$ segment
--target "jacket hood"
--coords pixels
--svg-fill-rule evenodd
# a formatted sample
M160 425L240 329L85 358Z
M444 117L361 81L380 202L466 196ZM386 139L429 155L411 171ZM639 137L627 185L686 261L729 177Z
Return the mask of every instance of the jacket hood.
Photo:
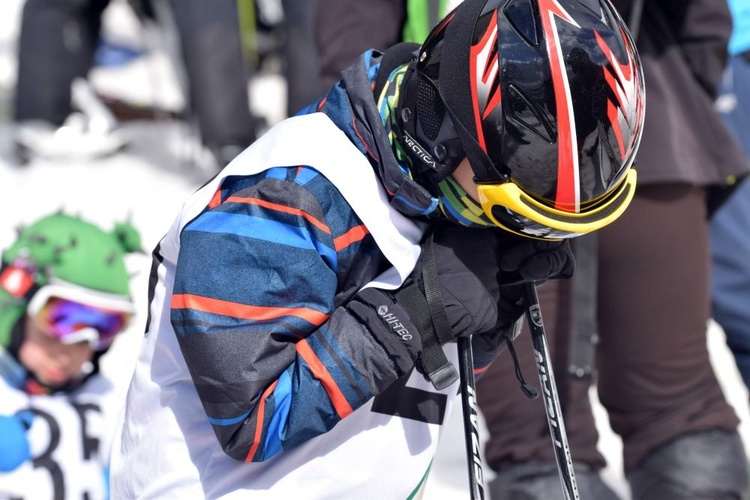
M392 206L407 216L414 217L427 215L437 208L437 199L431 196L429 192L410 177L409 170L399 164L387 135L383 122L376 103L373 91L383 59L383 53L371 50L366 52L351 66L342 72L342 79L333 86L315 110L323 112L337 125L369 160L387 192ZM396 64L405 64L410 62L412 54L410 52L408 58L401 61L390 61ZM389 71L394 67L391 63L384 71Z

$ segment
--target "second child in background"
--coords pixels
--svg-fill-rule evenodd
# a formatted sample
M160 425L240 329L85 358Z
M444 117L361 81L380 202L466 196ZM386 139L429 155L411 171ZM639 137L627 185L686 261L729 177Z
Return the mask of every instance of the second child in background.
M135 311L130 292L130 277L123 259L127 253L140 250L140 236L129 223L118 224L110 233L77 217L59 213L40 218L21 230L16 241L3 252L0 273L0 444L0 498L86 498L100 500L108 498L108 455L114 432L114 423L122 403L112 381L99 374L100 361L132 319Z

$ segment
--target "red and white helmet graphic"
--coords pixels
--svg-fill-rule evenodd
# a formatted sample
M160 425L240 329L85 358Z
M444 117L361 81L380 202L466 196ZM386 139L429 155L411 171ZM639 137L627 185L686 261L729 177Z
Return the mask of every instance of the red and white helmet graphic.
M435 28L422 47L416 71L437 90L450 118L454 123L461 146L471 162L479 182L513 182L522 192L550 209L575 215L584 214L610 196L632 166L643 128L645 93L640 60L625 24L608 0L466 0ZM426 151L435 146L433 138L420 136L417 125L416 140L427 142Z

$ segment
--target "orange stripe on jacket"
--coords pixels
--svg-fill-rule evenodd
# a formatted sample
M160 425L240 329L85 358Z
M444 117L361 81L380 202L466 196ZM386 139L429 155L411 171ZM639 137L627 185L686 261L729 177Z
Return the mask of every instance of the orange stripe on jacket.
M245 462L251 462L254 458L261 440L263 427L265 406L265 402L268 397L273 391L279 381L274 381L264 392L259 402L257 411L256 426L254 438L254 442L249 451L245 459Z
M352 408L326 368L309 345L304 339L296 343L296 350L307 363L313 374L322 384L333 404L335 410L340 418L344 418L353 412Z
M328 318L327 314L308 308L294 308L272 307L254 306L242 304L189 294L177 294L172 297L171 309L191 309L238 318L257 320L268 320L286 316L295 316L305 320L314 325L320 325Z
M324 223L315 218L310 214L299 209L286 206L269 202L255 198L247 198L235 196L230 196L226 201L226 203L240 203L251 204L293 215L301 216L316 227L327 234L331 234L330 228Z
M220 188L214 194L208 205L208 209L213 209L221 204L221 197L222 193Z
M344 234L334 239L334 247L337 252L345 248L354 243L362 240L369 232L364 225L360 225L352 228Z

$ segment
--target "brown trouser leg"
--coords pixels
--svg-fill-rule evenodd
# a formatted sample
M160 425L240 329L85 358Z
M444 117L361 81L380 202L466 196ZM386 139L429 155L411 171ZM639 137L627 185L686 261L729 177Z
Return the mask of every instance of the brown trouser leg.
M608 412L613 430L623 438L625 469L631 468L652 449L682 434L709 428L735 430L739 420L724 399L709 362L706 340L706 323L709 316L709 267L708 238L703 190L685 185L656 185L638 188L636 197L626 213L615 223L599 231L599 327L601 340L597 350L598 389L600 399ZM478 383L479 401L491 435L485 451L488 464L496 471L511 464L532 460L555 461L541 400L526 401L517 386L510 357L504 352ZM564 416L574 460L600 466L604 461L596 449L596 433L584 382L563 379L566 362L560 352L567 349L570 323L558 306L569 307L569 283L551 282L540 288L540 299L554 364L563 396ZM529 380L537 378L527 330L516 341L524 373Z
M505 350L477 382L479 406L485 418L490 436L485 448L485 457L489 467L497 471L514 464L530 461L554 462L555 458L542 399L529 400L523 394L514 373L514 367L509 353ZM598 466L605 466L604 458L596 449L597 435L588 397L589 383L565 378L565 359L570 329L570 281L550 281L538 288L538 292L554 368L572 455L575 460ZM514 343L525 380L541 391L532 349L529 328L524 325L524 329Z
M708 232L703 191L694 187L670 185L639 188L637 202L630 207L619 225L603 229L600 241L600 274L599 319L602 338L597 355L599 397L608 411L613 430L623 437L625 469L631 468L653 448L680 435L707 428L736 429L739 420L724 398L710 364L706 340L706 327L710 312L710 265Z

